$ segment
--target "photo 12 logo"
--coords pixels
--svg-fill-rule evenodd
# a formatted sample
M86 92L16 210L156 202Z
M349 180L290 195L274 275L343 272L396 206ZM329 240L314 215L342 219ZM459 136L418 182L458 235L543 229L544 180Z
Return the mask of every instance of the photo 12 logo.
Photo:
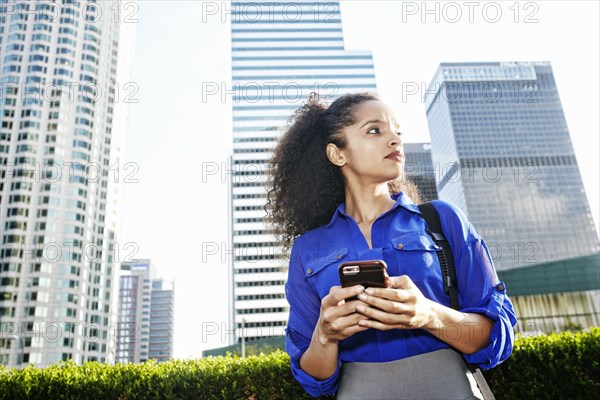
M138 103L140 100L135 97L139 91L139 86L134 82L127 82L123 84L116 82L110 85L105 86L92 82L77 82L61 81L60 84L54 83L24 82L19 83L9 82L0 83L0 100L3 104L9 98L16 98L20 97L21 102L25 104L34 103L40 104L44 102L50 103L60 101L71 103L81 100L94 104L99 102L103 99L109 99L110 103ZM47 67L33 65L42 72L46 72Z
M9 0L5 0L0 6L3 15L10 21L21 16L29 15L33 15L36 21L43 21L53 23L74 22L81 19L87 23L97 24L105 20L116 23L139 23L137 17L139 10L139 3L135 1L95 1L89 0L85 1L57 2L46 0L27 1Z
M98 343L108 338L114 341L118 339L120 343L135 343L139 342L139 328L136 323L128 323L122 322L114 323L110 326L102 325L98 323L66 322L24 322L20 323L14 322L7 322L0 324L0 340L14 340L22 342L18 346L28 346L35 347L33 344L48 343L57 343L62 340L72 340L75 338L79 338L86 342Z
M485 2L471 1L461 2L447 1L443 2L437 1L424 1L418 2L402 1L402 23L426 23L430 22L439 23L443 22L452 24L459 23L475 23L479 22L492 23L497 23L503 20L509 20L515 23L538 23L537 15L540 9L538 2Z
M306 22L334 22L340 18L340 8L338 2L303 2L293 1L249 2L218 2L202 1L202 22L206 23L213 19L225 24L229 19L235 23L297 23L301 21Z
M273 103L278 100L282 100L289 103L298 104L306 100L307 93L314 92L319 93L321 98L325 100L334 99L336 94L340 92L340 85L335 82L311 82L277 81L252 81L243 83L236 81L234 76L234 81L232 86L228 87L226 82L202 82L202 103L206 103L211 99L217 99L222 103L227 102L228 97L231 96L234 103L254 103L267 101ZM243 77L236 77L241 80Z

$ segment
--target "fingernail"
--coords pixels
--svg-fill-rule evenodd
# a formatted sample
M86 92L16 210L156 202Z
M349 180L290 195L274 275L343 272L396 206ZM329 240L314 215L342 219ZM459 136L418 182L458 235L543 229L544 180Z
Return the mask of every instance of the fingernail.
M361 300L366 301L367 297L366 295L361 293L361 295L360 293L357 297Z
M373 289L369 288L365 290L365 294L366 293L370 295L372 295L374 291Z
M359 323L360 326L366 326L367 324L366 320L360 320Z
M359 312L365 312L366 310L364 306L360 305L356 307L356 310Z
M358 285L355 290L357 293L361 293L366 289L363 286L359 285Z

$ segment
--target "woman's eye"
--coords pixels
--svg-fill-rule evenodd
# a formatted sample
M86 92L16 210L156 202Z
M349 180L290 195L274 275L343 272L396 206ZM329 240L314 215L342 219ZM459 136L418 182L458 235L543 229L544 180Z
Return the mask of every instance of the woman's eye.
M380 134L381 133L379 128L375 127L374 128L370 128L367 132L367 133L372 134L372 133L376 134Z

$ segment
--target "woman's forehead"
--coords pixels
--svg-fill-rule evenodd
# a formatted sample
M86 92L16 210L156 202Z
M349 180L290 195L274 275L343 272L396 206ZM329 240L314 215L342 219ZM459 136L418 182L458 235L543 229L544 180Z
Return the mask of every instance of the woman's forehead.
M396 118L392 110L384 103L378 100L368 100L357 105L354 111L355 124L361 124L361 125L370 120L391 121L393 125L398 125Z

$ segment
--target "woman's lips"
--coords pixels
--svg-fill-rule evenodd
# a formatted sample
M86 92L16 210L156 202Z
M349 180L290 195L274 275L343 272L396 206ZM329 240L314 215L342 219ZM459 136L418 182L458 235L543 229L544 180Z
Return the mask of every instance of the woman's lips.
M385 158L400 162L403 161L404 157L400 152L396 151L387 155Z

